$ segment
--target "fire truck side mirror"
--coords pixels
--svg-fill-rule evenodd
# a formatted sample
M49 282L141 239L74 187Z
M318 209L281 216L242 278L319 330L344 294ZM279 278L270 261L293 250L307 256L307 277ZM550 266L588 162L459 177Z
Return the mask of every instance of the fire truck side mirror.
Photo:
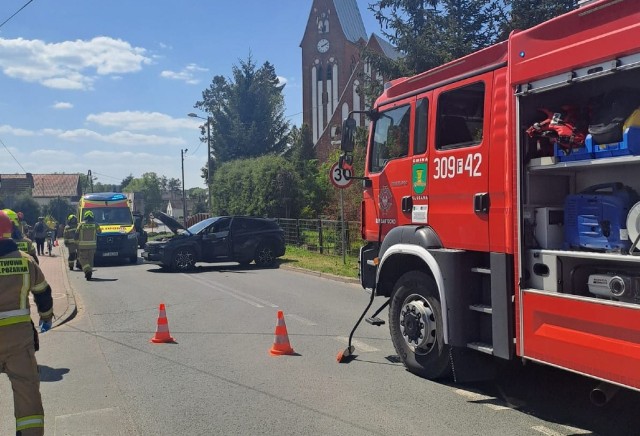
M341 142L341 151L348 153L353 151L355 142L356 122L354 118L350 117L345 119L343 123Z

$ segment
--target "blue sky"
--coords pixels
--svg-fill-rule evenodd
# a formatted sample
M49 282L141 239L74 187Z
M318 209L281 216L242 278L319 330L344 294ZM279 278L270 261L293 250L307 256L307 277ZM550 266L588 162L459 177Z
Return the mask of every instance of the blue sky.
M232 66L251 54L258 66L269 60L285 85L285 113L292 124L301 125L301 50L299 46L311 8L311 0L180 0L34 0L0 29L0 173L92 173L102 183L118 183L129 174L138 177L149 171L169 177L181 178L180 150L188 149L185 159L185 187L205 187L199 173L206 160L206 144L199 142L199 120L187 116L215 75L231 76ZM1 0L0 5L0 24L24 6L30 0ZM379 27L367 7L371 0L357 0L368 34L379 31Z

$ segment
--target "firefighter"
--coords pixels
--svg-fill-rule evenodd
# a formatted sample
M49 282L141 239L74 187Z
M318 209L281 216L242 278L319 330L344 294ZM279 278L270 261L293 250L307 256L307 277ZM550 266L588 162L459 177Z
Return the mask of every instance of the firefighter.
M24 252L32 256L39 265L39 260L34 246L32 241L21 231L19 217L13 210L9 209L4 209L4 211L11 221L13 225L12 236L18 247L20 251Z
M93 212L89 210L84 212L82 219L77 228L76 235L78 259L82 267L86 280L91 280L92 276L94 261L94 256L96 249L96 245L97 234L101 232L99 226L95 224Z
M70 270L74 270L74 264L77 259L77 243L75 239L77 224L78 226L77 218L74 214L70 214L67 219L67 224L64 228L63 235L64 243L67 248L68 252L68 265Z
M16 436L44 435L44 414L39 386L39 374L35 356L37 335L31 320L28 293L32 292L40 317L41 332L50 330L53 316L53 302L50 289L40 268L30 256L19 251L15 242L11 237L13 223L4 211L0 211L0 371L7 374L11 383L14 397L14 413L16 420Z

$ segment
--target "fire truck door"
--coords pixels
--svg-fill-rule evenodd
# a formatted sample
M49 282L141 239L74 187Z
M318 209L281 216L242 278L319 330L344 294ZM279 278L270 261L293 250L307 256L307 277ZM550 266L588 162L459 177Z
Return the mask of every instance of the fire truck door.
M487 73L435 90L436 114L430 129L428 194L429 198L428 221L439 236L445 247L481 251L489 251L489 231L488 222L490 203L488 188L489 133L491 110L491 82L492 73Z
M386 234L393 227L410 223L411 219L411 158L409 154L411 131L411 119L412 105L410 101L400 101L387 108L381 108L380 114L375 123L372 143L368 158L369 176L373 190L373 200L376 204L376 214L367 218L377 221L366 224L367 228L376 228L381 225L382 235Z

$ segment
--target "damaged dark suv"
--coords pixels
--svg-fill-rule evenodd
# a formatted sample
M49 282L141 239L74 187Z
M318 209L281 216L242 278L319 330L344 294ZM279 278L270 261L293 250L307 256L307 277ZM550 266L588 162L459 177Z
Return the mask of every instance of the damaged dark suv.
M193 269L197 262L217 263L222 262L237 262L246 266L253 261L260 267L272 266L277 258L285 254L284 232L276 222L269 219L245 216L219 216L203 220L186 229L173 218L163 213L153 214L175 234L169 237L147 243L142 254L144 260L175 271L187 271Z

